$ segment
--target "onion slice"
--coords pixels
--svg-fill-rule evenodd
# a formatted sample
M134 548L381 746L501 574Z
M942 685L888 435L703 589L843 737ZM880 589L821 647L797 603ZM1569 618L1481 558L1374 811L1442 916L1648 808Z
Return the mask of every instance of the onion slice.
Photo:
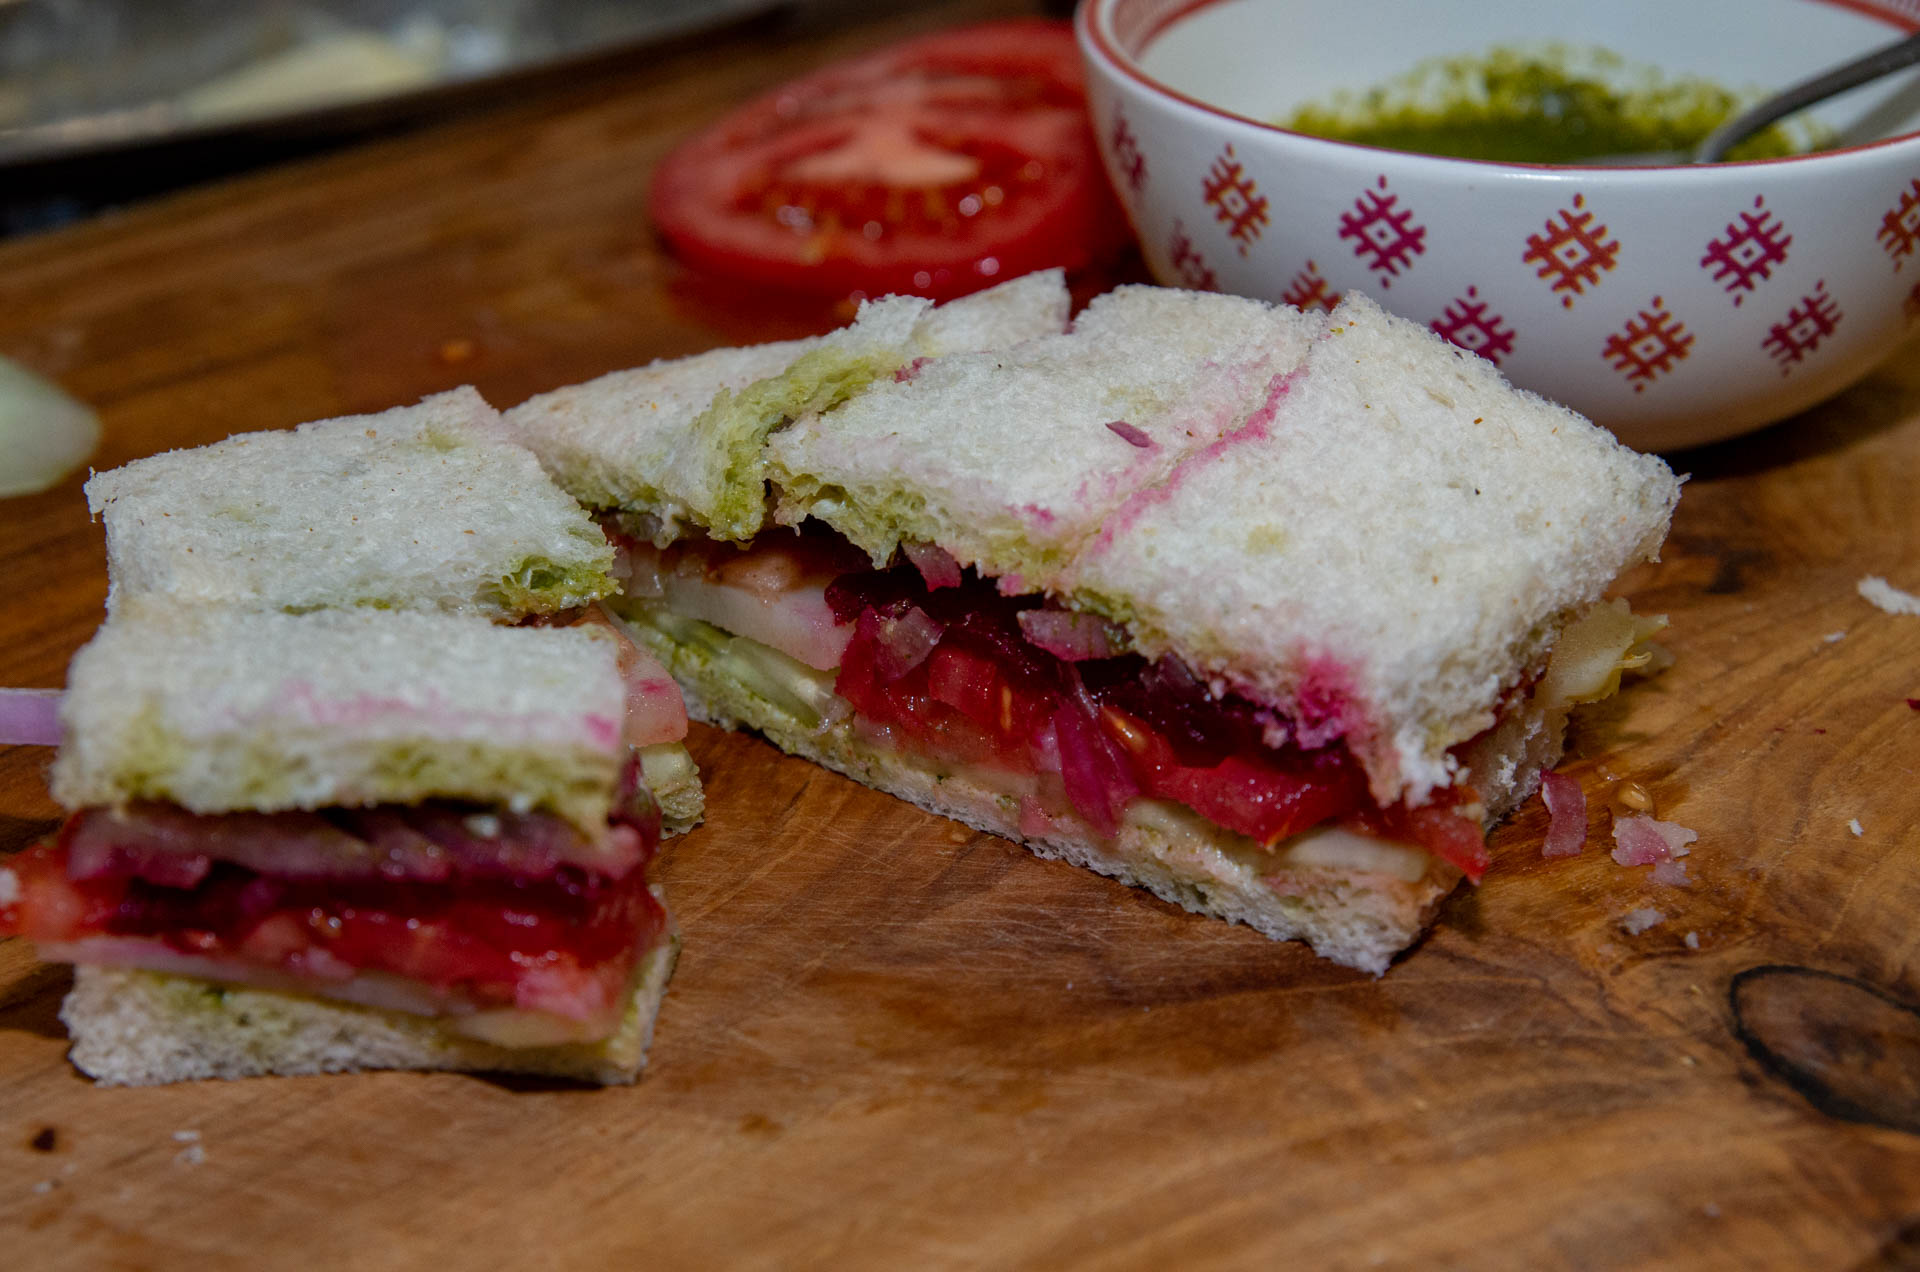
M1070 662L1112 657L1127 651L1126 635L1108 621L1096 615L1067 610L1032 609L1019 612L1017 619L1023 635L1029 642L1055 656Z
M27 745L58 746L63 736L58 714L62 690L0 688L0 745Z
M93 411L49 381L10 360L0 356L0 498L41 492L57 485L91 456L100 438L100 422Z
M1660 821L1644 816L1637 815L1616 818L1612 832L1616 845L1611 854L1616 863L1625 866L1655 865L1661 862L1689 855L1688 846L1698 839L1695 832L1678 824Z
M1549 829L1542 849L1542 855L1549 858L1579 855L1584 845L1587 830L1586 803L1584 793L1577 780L1569 776L1544 770L1541 779L1541 795L1550 817Z
M944 549L931 542L908 541L902 544L904 553L920 573L929 590L958 586L962 581L961 569L954 557Z
M904 612L896 616L883 617L870 610L862 614L860 626L873 625L876 643L875 669L882 682L889 684L905 676L926 660L941 640L944 630L940 623L918 607L908 606Z

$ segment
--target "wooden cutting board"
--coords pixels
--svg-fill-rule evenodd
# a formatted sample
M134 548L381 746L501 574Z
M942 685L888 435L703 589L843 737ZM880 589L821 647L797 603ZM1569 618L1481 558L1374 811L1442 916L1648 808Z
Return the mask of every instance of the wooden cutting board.
M1920 344L1910 344L1864 384L1794 422L1674 461L1692 474L1664 560L1626 581L1637 608L1669 613L1673 669L1578 722L1572 765L1593 804L1593 842L1578 860L1542 861L1537 802L1497 833L1488 881L1453 898L1431 936L1377 981L935 819L741 738L694 730L710 793L710 823L667 848L660 873L687 939L643 1083L596 1092L463 1076L396 1074L97 1091L67 1067L56 1009L69 975L0 942L0 1268L1202 1266L1863 1269L1920 1266L1920 618L1883 614L1855 591L1868 574L1920 592ZM830 56L1005 5L955 3L835 32L753 29L452 124L0 247L0 350L57 378L104 413L100 467L242 431L396 404L470 380L497 403L662 355L819 329L837 317L713 291L680 277L647 236L642 208L648 170L675 138L756 89ZM0 684L52 686L100 618L105 569L77 483L0 505ZM1698 836L1690 888L1660 888L1605 854L1609 783L1630 776ZM0 749L0 851L22 847L54 825L41 749ZM1666 918L1635 936L1620 921L1645 906Z

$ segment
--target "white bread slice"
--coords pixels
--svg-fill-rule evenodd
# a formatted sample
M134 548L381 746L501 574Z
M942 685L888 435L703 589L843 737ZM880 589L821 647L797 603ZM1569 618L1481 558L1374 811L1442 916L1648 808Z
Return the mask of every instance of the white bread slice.
M901 381L881 383L834 410L806 415L768 441L769 468L784 523L818 517L883 563L903 541L937 542L963 563L995 576L1016 576L1018 591L1052 588L1070 557L1133 492L1164 479L1183 458L1217 443L1263 407L1271 385L1298 365L1324 318L1241 298L1141 286L1123 287L1092 302L1067 334L1038 338L1002 349L936 359Z
M617 635L597 627L510 628L472 617L426 612L322 611L304 615L180 607L149 598L126 601L73 660L61 708L66 740L51 770L52 793L68 809L161 799L201 813L413 802L432 797L464 798L556 812L595 836L603 831L626 750L620 739L626 692L617 664Z
M531 1074L610 1085L633 1083L644 1066L658 1010L679 949L679 937L671 932L643 958L636 972L630 1008L613 1034L595 1043L516 1048L485 1043L453 1033L435 1019L332 1001L135 970L81 966L60 1013L72 1040L70 1057L75 1066L103 1085L149 1085L214 1078L355 1072L378 1069L448 1070Z
M1571 411L1510 387L1494 366L1350 293L1261 428L1191 458L1162 485L1136 494L1074 561L1061 590L1075 603L1124 621L1137 648L1150 656L1174 651L1196 670L1284 713L1309 746L1344 736L1367 765L1377 799L1418 802L1456 776L1447 750L1489 728L1502 697L1541 663L1566 622L1598 598L1622 568L1656 554L1678 495L1678 483L1660 459L1637 454Z
M1026 276L934 309L919 298L894 297L863 305L854 325L824 336L664 360L537 396L506 413L506 424L571 494L589 506L643 515L662 545L694 526L722 537L747 538L763 525L765 504L762 448L767 434L794 416L842 402L916 358L1008 344L1064 327L1069 305L1063 275L1058 270Z
M156 592L187 604L227 604L301 611L326 607L427 607L507 619L568 609L612 592L612 550L589 516L547 477L532 454L509 439L495 411L470 387L382 413L309 423L292 430L242 434L209 446L164 453L92 477L86 487L90 509L106 522L110 573L109 610L127 598Z
M832 679L763 648L753 650L751 664L727 651L748 643L693 620L662 618L648 607L628 605L629 629L667 664L682 687L690 717L726 729L752 728L786 752L822 765L931 812L1022 844L1036 854L1108 875L1190 911L1245 924L1273 939L1306 941L1321 957L1377 975L1420 934L1462 875L1449 864L1406 849L1389 850L1402 864L1412 858L1415 868L1394 873L1278 856L1173 804L1137 804L1114 839L1104 842L1070 818L1028 822L1022 815L1016 780L985 770L969 770L903 754L864 741L851 725L808 707L825 703ZM765 669L783 663L793 677L784 683L770 680Z

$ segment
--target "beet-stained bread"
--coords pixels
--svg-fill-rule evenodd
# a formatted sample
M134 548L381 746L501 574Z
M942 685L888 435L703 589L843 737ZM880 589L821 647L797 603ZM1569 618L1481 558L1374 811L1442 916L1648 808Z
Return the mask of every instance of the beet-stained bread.
M210 445L158 454L93 476L86 486L90 505L106 526L110 612L132 599L161 599L182 605L303 613L323 609L424 610L473 615L498 622L608 622L593 603L615 592L613 551L601 529L505 429L498 413L469 387L383 412L307 423L292 430L240 434ZM623 639L622 664L630 687L627 732L672 834L699 823L705 798L696 767L683 744L687 722L677 689L651 654Z
M635 458L594 441L650 427L652 404L558 395L507 412L507 422L622 541L625 597L611 604L671 668L697 717L756 728L779 745L934 810L1280 938L1304 938L1322 955L1377 974L1416 937L1450 888L1487 868L1484 828L1529 794L1558 753L1569 706L1611 692L1654 625L1601 598L1620 570L1658 551L1679 487L1660 460L1633 453L1576 414L1510 387L1493 367L1355 295L1328 316L1210 295L1129 286L1097 299L1067 329L930 354L902 338L893 300L864 308L853 326L744 385L703 377L716 360L735 367L759 354L708 355L646 370L673 387L679 452L726 451L702 513L665 490L677 473L642 462L619 481L594 480ZM727 426L740 400L760 403L751 430Z
M52 769L53 792L72 814L56 837L0 865L0 935L26 935L44 958L76 964L76 987L63 1008L77 1067L105 1083L146 1084L187 1079L390 1067L507 1070L618 1083L638 1075L677 944L670 917L646 879L661 820L621 734L627 699L616 636L602 627L508 628L469 615L344 609L293 615L127 598L73 662L61 714L67 737Z

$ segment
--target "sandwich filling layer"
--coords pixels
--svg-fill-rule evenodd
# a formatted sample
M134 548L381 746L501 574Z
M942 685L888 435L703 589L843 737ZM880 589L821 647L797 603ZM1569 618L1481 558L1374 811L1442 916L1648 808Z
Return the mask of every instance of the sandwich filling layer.
M590 837L562 817L451 802L263 813L194 814L166 804L82 810L55 837L0 869L0 935L26 935L50 958L82 964L132 967L301 993L443 1019L454 1033L508 1046L543 1046L608 1037L628 1009L636 966L669 935L667 914L646 884L647 867L659 840L660 817L635 764L603 836Z
M1023 838L1064 831L1111 843L1143 808L1174 809L1212 825L1223 843L1276 863L1294 860L1419 880L1432 860L1477 880L1489 864L1482 827L1489 808L1462 758L1462 780L1417 804L1378 802L1361 764L1341 738L1315 738L1313 728L1196 676L1175 656L1147 659L1128 650L1124 634L1096 616L1049 608L1037 596L1008 596L934 547L917 547L910 562L879 570L832 532L811 523L800 532L769 531L748 547L686 539L663 550L630 539L622 544L632 598L616 605L685 681L691 664L727 660L732 673L806 729L846 728L866 747L934 763L1012 801ZM1621 611L1602 607L1605 630L1581 668L1533 673L1508 696L1534 713L1563 716L1570 702L1611 690L1643 629ZM1547 708L1530 691L1545 685L1559 701ZM1570 633L1570 651L1596 644Z

